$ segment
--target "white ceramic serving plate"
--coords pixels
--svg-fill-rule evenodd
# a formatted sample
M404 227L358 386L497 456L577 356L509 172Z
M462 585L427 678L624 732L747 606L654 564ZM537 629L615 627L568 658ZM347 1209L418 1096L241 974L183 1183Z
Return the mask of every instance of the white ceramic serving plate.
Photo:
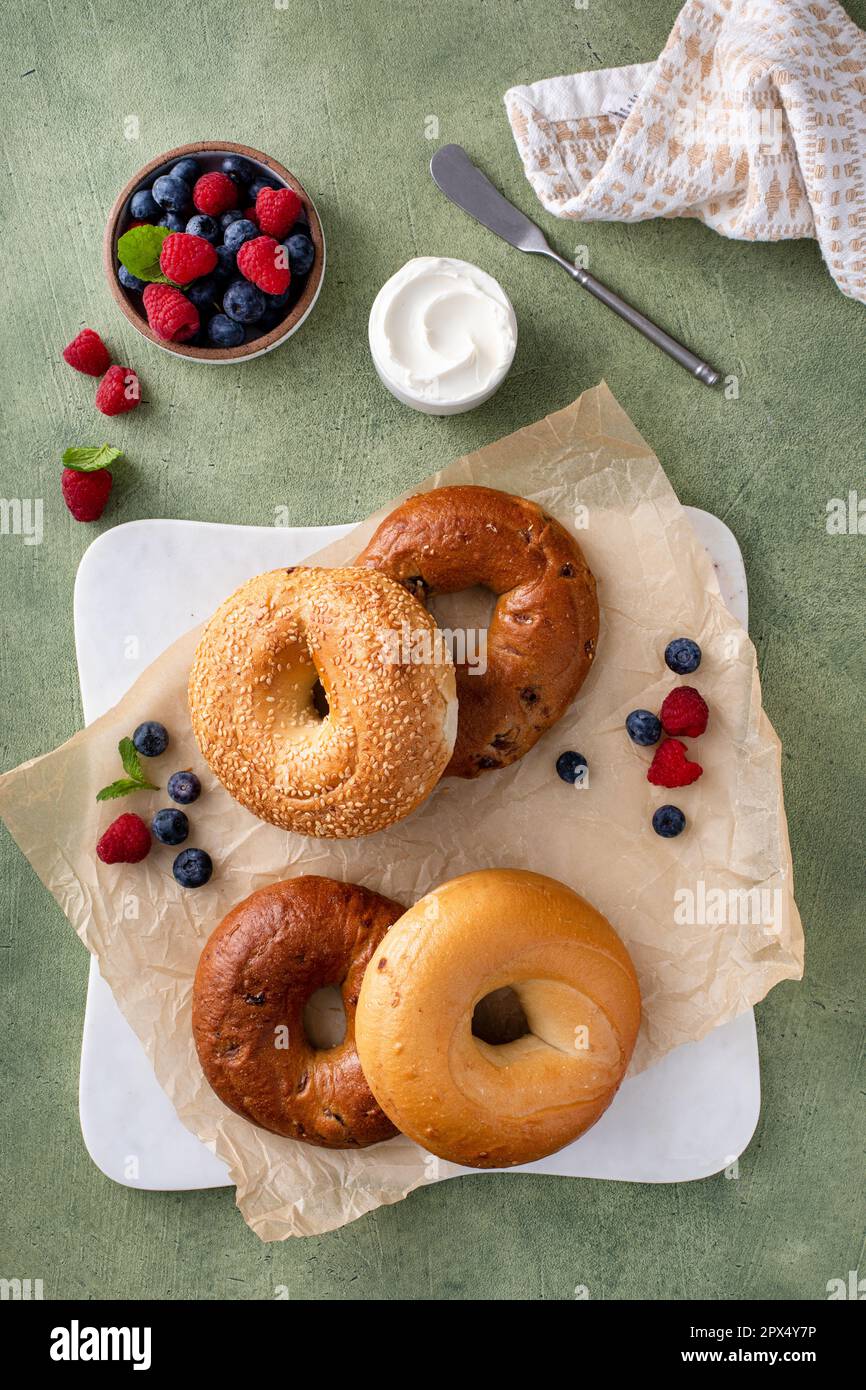
M74 600L76 644L85 719L89 724L118 701L141 672L181 633L210 616L222 599L251 576L269 568L298 563L349 528L254 528L181 521L156 520L127 523L105 533L92 544L79 564ZM759 1062L753 1012L748 1012L699 1041L681 1046L648 1071L625 1082L610 1109L584 1138L545 1160L511 1171L648 1182L671 1182L702 1178L719 1172L744 1150L756 1128L760 1106ZM109 1178L126 1185L159 1190L195 1189L229 1184L226 1166L182 1125L156 1079L140 1043L121 1014L92 957L83 1036L80 1081L80 1115L84 1140L94 1162ZM748 622L746 579L738 544L726 525L708 513L688 508L692 523L714 560L724 599L745 628ZM139 640L137 659L127 659L125 638L132 631ZM478 1171L442 1165L448 1176ZM136 1157L135 1177L130 1171L131 1155Z

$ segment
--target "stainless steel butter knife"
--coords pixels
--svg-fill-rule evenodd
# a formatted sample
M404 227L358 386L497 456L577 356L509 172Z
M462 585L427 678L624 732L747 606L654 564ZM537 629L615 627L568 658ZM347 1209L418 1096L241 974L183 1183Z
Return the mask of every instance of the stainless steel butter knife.
M572 264L552 250L541 230L515 206L509 202L471 160L462 146L450 144L439 148L431 159L430 172L436 184L449 199L490 230L521 251L546 255L563 267L574 280L707 386L717 385L721 374L584 269Z

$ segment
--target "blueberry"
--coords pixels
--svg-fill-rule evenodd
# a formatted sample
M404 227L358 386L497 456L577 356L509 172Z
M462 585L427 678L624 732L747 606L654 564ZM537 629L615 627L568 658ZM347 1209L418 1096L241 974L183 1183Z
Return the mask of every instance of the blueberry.
M266 294L266 301L269 312L272 309L282 309L287 303L292 296L294 288L290 285L286 290L279 294L274 295Z
M230 284L223 297L223 309L229 317L245 324L255 322L262 317L266 308L265 296L259 289L248 281L240 279Z
M254 203L260 191L265 188L276 189L281 186L276 180L270 177L260 176L253 181L250 185L248 191L251 203Z
M159 220L157 225L168 228L171 232L184 232L186 224L185 218L174 212L167 212Z
M118 280L125 289L133 291L142 291L145 287L145 282L141 280L130 272L126 267L120 264L117 271Z
M173 808L166 808L157 812L153 819L151 827L154 837L161 843L172 846L180 844L189 836L189 820L184 812Z
M211 877L213 870L213 865L210 857L205 851L195 848L189 848L180 852L175 858L172 868L173 874L179 885L185 888L196 888L207 883Z
M201 174L201 167L198 161L191 157L185 157L176 163L170 171L170 176L181 180L188 184L193 184Z
M220 215L218 219L219 225L223 232L229 225L244 218L244 213L239 209L235 208L228 210Z
M199 236L215 246L220 239L220 229L215 219L206 214L196 214L187 222L185 230L188 234Z
M686 818L683 812L677 807L673 805L663 805L654 812L652 819L652 825L655 832L663 838L672 838L678 836L684 829L686 825Z
M158 216L160 212L160 206L155 199L150 189L140 189L133 196L130 203L130 214L132 218L144 220L149 218Z
M226 278L237 276L236 254L228 247L223 245L216 248L218 262L217 273Z
M645 709L637 709L628 714L626 721L626 728L629 736L634 743L643 746L650 746L658 742L661 736L662 728L659 718L651 712Z
M585 757L579 753L572 751L566 751L559 756L556 762L556 772L562 780L570 784L581 784L585 782L588 771L588 766Z
M223 158L221 165L222 172L231 177L236 184L243 186L250 184L255 177L256 173L255 167L246 158L236 155L229 155Z
M221 299L222 289L218 276L214 273L192 282L183 288L186 296L201 312L216 308Z
M230 225L225 231L223 239L224 246L228 248L235 253L243 243L258 236L260 231L251 220L245 218L241 218Z
M290 269L293 277L304 277L309 271L315 258L315 248L311 239L302 233L295 233L282 243L288 252Z
M676 638L669 643L665 651L665 662L671 670L678 674L684 675L693 673L700 665L702 656L701 649L696 642L688 638Z
M139 725L133 733L132 740L137 752L144 757L156 757L165 752L169 742L169 736L164 726L156 721L146 721Z
M183 179L171 174L162 176L155 181L152 191L153 197L160 207L169 211L180 212L190 203L191 195L189 184Z
M293 290L291 287L281 295L266 295L266 311L262 318L257 325L260 332L268 332L285 319L290 309L289 301L293 298Z
M287 311L284 306L274 308L269 307L260 320L256 322L255 327L256 336L260 337L269 333L281 323L285 319Z
M220 347L232 347L240 345L244 340L244 329L242 323L219 312L210 321L208 325L208 336L212 345Z
M198 777L190 769L173 773L168 780L167 791L170 798L177 803L184 805L192 803L199 797L201 790L201 785Z

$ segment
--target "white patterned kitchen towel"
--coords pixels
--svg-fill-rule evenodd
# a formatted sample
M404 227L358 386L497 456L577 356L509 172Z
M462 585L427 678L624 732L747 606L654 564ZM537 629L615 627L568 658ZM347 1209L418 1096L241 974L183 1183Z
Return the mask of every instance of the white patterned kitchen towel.
M833 0L687 0L662 54L655 63L553 78L508 90L504 100L527 177L547 211L578 220L637 221L655 217L695 217L726 236L759 241L815 236L832 275L843 294L866 301L866 36Z

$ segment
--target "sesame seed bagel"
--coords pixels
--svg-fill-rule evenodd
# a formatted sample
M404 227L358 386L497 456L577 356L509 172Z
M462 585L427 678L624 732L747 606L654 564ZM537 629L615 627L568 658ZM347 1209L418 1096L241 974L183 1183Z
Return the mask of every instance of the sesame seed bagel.
M599 625L595 580L575 539L556 520L526 499L481 486L448 486L411 497L385 518L355 563L376 568L404 584L421 599L482 586L498 597L487 632L486 668L457 663L459 718L456 745L445 774L467 778L514 763L560 718L581 687L594 659Z
M400 1131L445 1160L480 1168L510 1166L538 1160L576 1139L600 1118L614 1097L628 1066L639 1028L641 1005L638 981L628 951L607 920L575 892L553 879L520 870L482 870L453 879L421 899L392 926L367 965L355 1019L356 1044L364 1073L380 1106ZM503 1042L490 1025L503 993L513 1001Z
M423 605L390 578L371 570L297 567L272 571L248 581L221 605L204 630L190 672L189 703L193 730L205 760L232 796L255 815L285 829L313 836L342 839L374 833L405 817L426 798L442 774L453 748L457 722L454 670L441 635Z
M259 889L234 908L213 931L202 952L194 981L192 1011L193 1034L201 1066L212 1089L227 1106L266 1130L322 1147L337 1148L360 1147L386 1140L397 1132L377 1104L364 1077L354 1043L354 1017L362 977L374 949L403 910L399 904L365 888L319 876L302 876ZM317 990L339 984L346 1021L345 1036L334 1047L317 1048L306 1038L303 1009Z

